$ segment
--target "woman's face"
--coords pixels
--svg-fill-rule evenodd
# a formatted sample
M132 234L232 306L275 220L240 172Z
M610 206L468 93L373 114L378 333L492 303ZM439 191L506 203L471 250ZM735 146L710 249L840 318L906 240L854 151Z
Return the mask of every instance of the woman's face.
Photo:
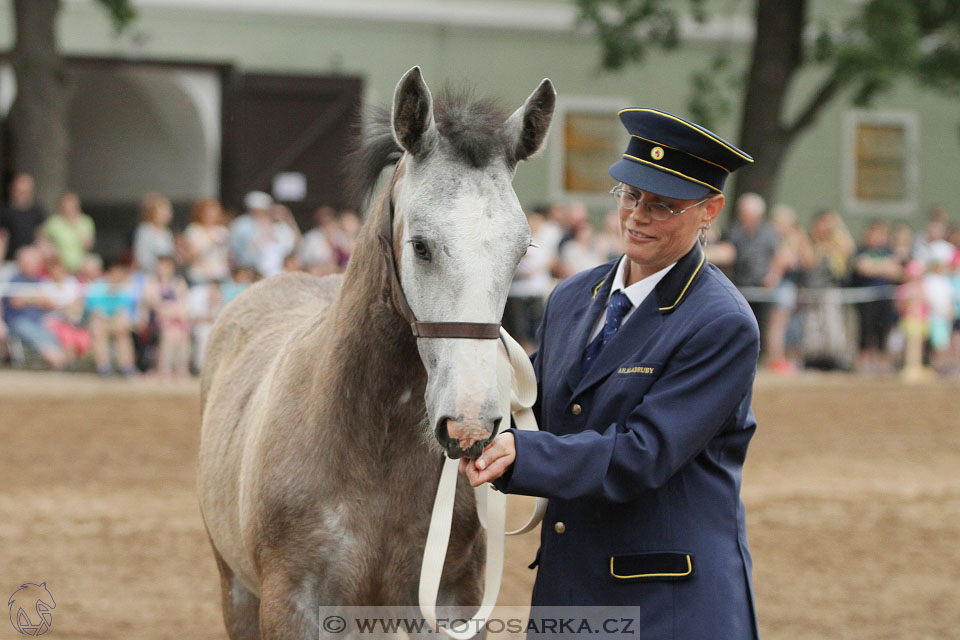
M162 227L166 226L171 222L173 215L173 210L169 203L164 202L162 203L158 203L154 213L154 222L156 226Z
M156 262L155 272L158 278L165 281L171 279L175 272L175 265L173 261L166 259L161 259Z
M73 196L67 195L60 198L60 211L67 219L74 219L80 216L81 211L78 199Z
M872 248L885 247L889 242L889 232L887 227L882 225L871 225L868 229L865 235L865 240L864 244Z
M722 208L724 199L720 193L701 204L694 207L699 200L681 200L664 197L625 185L623 187L641 199L640 205L632 211L621 206L618 210L620 221L620 232L623 251L632 262L628 285L659 271L685 255L692 247L698 236L700 229L713 220ZM672 215L666 220L657 220L645 211L644 202L662 202L675 212L690 207L678 215Z
M812 225L811 234L816 241L824 241L828 240L833 231L834 225L833 219L831 213L824 213L815 218Z
M211 203L204 206L199 217L201 224L208 226L212 226L218 224L220 217L220 208L216 205Z

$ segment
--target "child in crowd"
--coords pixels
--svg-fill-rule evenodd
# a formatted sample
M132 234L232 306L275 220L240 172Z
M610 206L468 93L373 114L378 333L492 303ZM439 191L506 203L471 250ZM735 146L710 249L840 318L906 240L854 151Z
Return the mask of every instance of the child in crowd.
M338 258L330 241L327 237L325 229L328 221L336 218L336 211L331 207L325 205L317 208L314 214L315 226L304 235L298 251L298 257L305 270L314 275L324 275L335 272L339 269Z
M193 339L193 363L195 371L199 373L202 369L204 353L208 337L211 331L216 318L225 304L220 284L214 280L204 285L198 285L191 287L189 294L189 307Z
M924 376L923 363L923 343L927 328L928 309L926 303L923 284L924 268L919 260L910 260L904 267L905 282L897 287L896 300L904 344L902 377L909 379L919 379Z
M301 263L296 253L291 253L285 257L283 261L283 272L289 273L290 272L297 272L302 271Z
M931 349L931 366L937 374L948 374L953 366L952 360L951 337L954 315L953 285L951 281L950 271L956 250L953 246L945 241L929 244L927 258L927 272L923 279L923 288L926 305L929 311L928 318L929 341Z
M74 276L70 275L58 256L53 256L47 260L47 272L50 280L45 286L55 307L45 318L47 328L57 337L69 363L86 354L90 349L90 340L89 331L83 325L83 316L84 306L83 287Z
M83 284L91 283L103 277L103 260L99 254L91 253L85 256L76 275L77 280Z
M951 281L954 305L954 318L951 336L952 359L955 373L960 374L960 249L954 255L952 266Z
M256 275L253 269L238 266L233 268L230 280L224 282L221 288L224 304L228 303L254 282Z
M3 314L0 312L0 363L8 357L7 348L8 330L3 319Z
M157 353L156 372L164 378L173 375L186 378L189 374L189 351L190 341L188 310L188 288L185 280L176 273L176 266L172 256L164 255L157 258L153 275L147 286L145 298L147 305L155 315L159 331L159 341Z
M136 308L138 300L131 287L129 266L124 262L115 259L107 265L105 276L88 285L86 296L86 308L89 315L89 327L94 363L98 374L102 376L110 376L113 370L111 364L111 343L118 371L127 378L135 375L133 339L131 333L134 315L131 310Z

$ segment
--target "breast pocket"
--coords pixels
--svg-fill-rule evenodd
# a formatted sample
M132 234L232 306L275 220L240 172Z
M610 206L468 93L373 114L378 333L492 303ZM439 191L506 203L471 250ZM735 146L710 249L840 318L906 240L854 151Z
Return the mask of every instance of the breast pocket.
M615 368L602 387L606 397L602 402L606 407L616 407L616 415L620 418L625 418L635 407L639 405L660 376L662 368L661 363L643 361L623 364Z

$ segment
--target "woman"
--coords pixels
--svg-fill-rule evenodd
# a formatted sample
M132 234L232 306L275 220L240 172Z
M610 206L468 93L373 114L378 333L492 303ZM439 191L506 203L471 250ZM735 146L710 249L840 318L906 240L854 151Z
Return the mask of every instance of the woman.
M95 237L95 226L93 220L81 210L79 198L75 193L68 192L61 195L58 201L58 212L46 220L42 228L43 233L53 244L60 262L69 274L75 274L80 268L87 253L93 249Z
M538 379L537 415L541 431L507 431L497 437L479 459L460 463L473 486L492 480L501 491L550 498L543 524L532 605L575 607L578 615L592 605L610 607L617 616L629 618L637 638L756 638L756 629L743 505L739 497L742 464L756 424L749 403L759 350L757 323L744 299L719 269L706 262L698 237L713 222L725 203L721 190L727 174L753 159L710 132L674 116L651 109L625 109L619 117L632 136L626 153L609 171L621 184L612 191L617 201L624 257L561 282L548 300L533 361Z
M191 222L184 231L189 254L187 276L191 284L204 284L212 282L221 282L229 277L229 230L223 223L223 212L219 201L213 198L198 200L193 206Z
M832 210L824 209L815 214L810 227L810 236L812 260L805 279L807 291L814 298L806 306L803 318L803 351L806 366L826 369L849 368L852 363L850 344L847 336L845 315L840 288L846 282L851 258L855 249L855 242L838 214Z
M141 222L136 229L133 248L135 261L139 269L145 273L153 273L158 256L172 255L174 251L174 238L169 226L173 217L173 211L170 200L158 194L152 193L145 196L141 204Z

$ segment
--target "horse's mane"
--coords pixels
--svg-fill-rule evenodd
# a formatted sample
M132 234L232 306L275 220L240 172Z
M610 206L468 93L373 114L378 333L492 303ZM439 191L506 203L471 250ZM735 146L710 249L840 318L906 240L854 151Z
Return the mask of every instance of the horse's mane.
M468 90L445 87L434 101L434 117L438 131L455 157L473 167L482 167L490 163L492 158L504 153L503 125L508 115L497 99L475 99ZM383 169L398 162L403 151L392 134L390 107L383 105L368 106L362 115L362 138L358 146L349 156L347 165L348 183L356 202L364 202L374 188Z

